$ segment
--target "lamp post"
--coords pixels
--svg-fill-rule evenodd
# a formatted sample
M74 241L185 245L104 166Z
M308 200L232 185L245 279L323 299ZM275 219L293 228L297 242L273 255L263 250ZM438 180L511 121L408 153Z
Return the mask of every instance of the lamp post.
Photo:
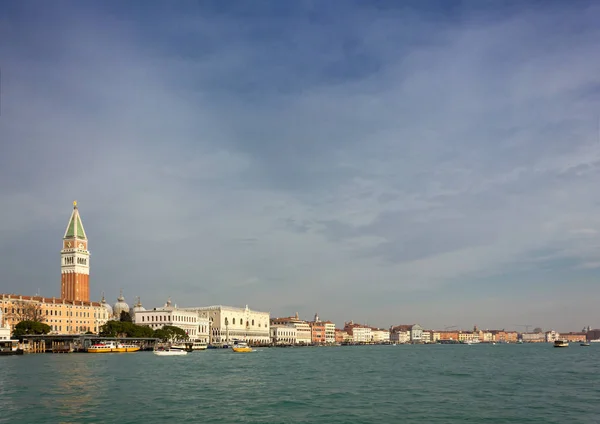
M229 335L228 328L229 322L227 317L225 318L226 334L226 342L228 346L229 344Z

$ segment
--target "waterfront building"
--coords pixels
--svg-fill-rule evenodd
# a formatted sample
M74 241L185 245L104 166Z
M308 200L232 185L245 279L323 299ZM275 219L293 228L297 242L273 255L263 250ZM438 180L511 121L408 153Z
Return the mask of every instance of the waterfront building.
M550 330L545 333L545 341L548 342L552 343L560 339L560 334L554 330Z
M422 340L423 332L423 328L418 324L412 324L408 325L403 325L393 326L390 330L391 335L390 338L393 342L400 343L405 343L409 341L413 343L420 343ZM407 334L408 332L408 338L406 334ZM393 334L396 333L396 335Z
M335 325L333 322L329 321L324 321L323 323L325 327L325 343L328 344L335 344L336 340L335 333Z
M88 239L84 229L76 202L74 202L72 212L62 242L60 270L61 269L60 297L25 296L18 294L0 294L0 307L4 314L4 320L12 330L17 323L26 320L32 320L46 323L50 326L52 334L80 334L88 332L98 333L100 326L104 324L109 317L106 308L99 302L90 302L90 255L88 249Z
M148 326L154 330L158 330L166 326L171 326L180 328L185 331L190 339L199 341L208 342L208 330L209 328L208 321L199 322L199 314L195 311L178 308L169 299L163 307L157 307L147 311L141 304L140 300L134 309L133 322L138 325Z
M335 329L335 342L338 343L348 342L352 340L352 336L342 329Z
M209 343L214 344L219 344L226 343L234 339L242 340L252 344L270 344L271 336L269 328L270 313L251 310L247 305L243 308L229 306L216 305L216 306L184 308L183 309L196 312L200 321L202 318L209 326Z
M480 332L480 341L485 342L493 342L493 334L491 331L487 330Z
M536 343L545 342L546 338L544 333L522 333L521 335L521 339L522 339L524 343Z
M375 343L386 343L390 341L390 334L389 330L385 330L377 328L371 328L372 340Z
M457 330L440 330L439 333L439 339L437 340L444 341L458 341L459 337L459 331Z
M582 342L586 341L586 333L582 332L571 332L567 333L564 333L560 335L560 339L575 343L576 342Z
M288 317L274 318L270 320L271 325L290 325L296 328L296 344L301 345L310 345L312 342L312 331L310 325L305 321L300 319L297 311L294 317Z
M271 338L271 342L276 345L293 345L297 344L297 333L296 328L292 325L287 325L278 324L270 326Z
M3 314L2 310L0 308L0 340L10 340L11 338L11 331L10 327L7 322L4 321Z
M345 331L352 336L352 342L357 343L368 343L372 342L372 331L370 327L350 321L345 323L344 330Z

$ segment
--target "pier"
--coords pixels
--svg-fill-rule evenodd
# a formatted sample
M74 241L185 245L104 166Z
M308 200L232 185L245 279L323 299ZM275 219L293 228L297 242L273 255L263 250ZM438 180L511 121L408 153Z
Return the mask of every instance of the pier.
M116 337L102 337L94 335L28 335L23 337L20 346L21 350L25 353L63 353L86 352L88 347L96 343L112 341L127 344L134 344L140 346L140 351L147 350L153 350L159 340L155 338L138 338Z

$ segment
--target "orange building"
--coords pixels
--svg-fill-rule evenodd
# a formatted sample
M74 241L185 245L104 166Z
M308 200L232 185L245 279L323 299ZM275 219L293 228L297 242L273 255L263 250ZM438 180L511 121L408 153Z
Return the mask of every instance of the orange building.
M458 341L459 339L459 331L439 331L439 340L450 341L448 340Z
M312 344L324 344L326 341L326 330L324 322L310 322L309 324L311 328L311 340Z
M560 335L559 339L566 340L569 342L582 342L586 341L586 333L580 332L571 332L567 333L560 333Z

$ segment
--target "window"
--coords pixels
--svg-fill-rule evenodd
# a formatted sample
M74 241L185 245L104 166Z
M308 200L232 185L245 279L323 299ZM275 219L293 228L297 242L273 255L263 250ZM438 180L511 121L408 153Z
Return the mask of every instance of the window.
M255 324L254 320L252 320L252 326L256 325Z
M232 321L235 326L235 318L233 318L233 321Z

